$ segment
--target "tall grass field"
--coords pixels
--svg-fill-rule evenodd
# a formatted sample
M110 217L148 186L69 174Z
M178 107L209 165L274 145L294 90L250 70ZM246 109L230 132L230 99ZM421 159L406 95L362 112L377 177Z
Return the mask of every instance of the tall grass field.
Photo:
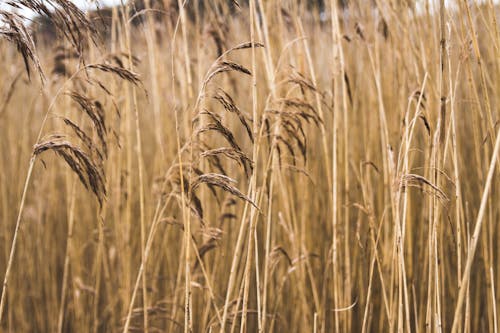
M33 332L221 332L322 332L457 333L500 332L500 9L494 0L343 0L123 0L115 5L88 0L84 10L80 0L0 0L0 333Z

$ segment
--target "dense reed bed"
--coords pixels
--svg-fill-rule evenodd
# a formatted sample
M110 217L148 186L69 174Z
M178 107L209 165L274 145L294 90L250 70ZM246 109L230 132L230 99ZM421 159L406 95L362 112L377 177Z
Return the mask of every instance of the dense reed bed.
M156 1L132 2L97 13L84 13L67 0L5 2L0 12L0 276L3 282L0 310L0 332L498 332L500 258L497 242L500 232L500 103L500 34L494 2L457 1L446 8L443 1L416 3L384 0L339 2L331 0L322 9L305 1L204 1ZM44 17L31 23L16 10L24 8Z

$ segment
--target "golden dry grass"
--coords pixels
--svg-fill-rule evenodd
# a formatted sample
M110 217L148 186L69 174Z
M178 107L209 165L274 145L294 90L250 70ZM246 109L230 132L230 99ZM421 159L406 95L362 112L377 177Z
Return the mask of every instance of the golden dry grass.
M330 0L321 21L317 8L308 8L304 1L206 1L204 10L183 1L144 2L145 10L130 18L132 3L107 11L112 16L104 36L95 16L87 16L66 0L35 1L21 0L11 2L49 16L60 37L48 43L34 37L25 20L10 11L0 10L0 221L1 332L488 332L498 332L500 261L497 239L500 235L500 152L500 34L493 2L458 1L453 9L443 7L444 1L413 8L403 1L350 1L347 9ZM46 11L51 3L57 11Z

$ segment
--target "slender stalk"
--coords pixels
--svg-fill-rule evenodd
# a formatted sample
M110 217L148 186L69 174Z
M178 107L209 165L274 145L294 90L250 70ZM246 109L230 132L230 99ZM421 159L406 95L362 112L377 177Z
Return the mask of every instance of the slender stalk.
M59 309L58 322L58 332L63 332L64 316L66 303L68 279L70 264L70 255L72 246L73 236L74 218L74 214L76 198L75 194L76 190L76 184L77 180L76 177L73 177L71 188L68 222L67 240L66 247L64 263L63 274L63 279L62 283L60 305Z
M462 308L467 289L470 281L471 271L475 253L477 247L482 225L484 221L484 217L486 210L494 174L496 161L499 155L500 149L500 128L497 134L493 154L490 161L490 165L483 192L479 210L476 220L474 231L471 238L471 242L469 246L464 271L462 275L458 297L451 332L453 333L457 332L460 317L461 317Z
M30 159L27 175L22 193L20 205L15 227L12 243L6 270L2 286L2 292L0 300L0 323L2 322L2 318L4 309L6 302L6 298L8 283L15 254L17 246L17 240L21 224L22 215L25 203L27 192L29 186L36 157L33 155Z

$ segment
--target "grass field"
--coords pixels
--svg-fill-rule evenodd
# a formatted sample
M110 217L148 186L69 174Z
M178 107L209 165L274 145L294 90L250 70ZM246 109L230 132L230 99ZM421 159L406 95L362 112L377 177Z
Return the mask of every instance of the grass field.
M82 12L68 0L17 0L0 8L0 277L3 281L0 309L0 332L494 332L498 332L500 254L497 242L500 232L500 29L493 0L479 2L460 0L446 8L443 1L417 3L393 0L349 1L346 7L327 0L323 11L300 0L205 1L203 8L182 0L144 1L135 12L133 2L92 15ZM57 34L52 36L13 11L15 5L42 15Z

